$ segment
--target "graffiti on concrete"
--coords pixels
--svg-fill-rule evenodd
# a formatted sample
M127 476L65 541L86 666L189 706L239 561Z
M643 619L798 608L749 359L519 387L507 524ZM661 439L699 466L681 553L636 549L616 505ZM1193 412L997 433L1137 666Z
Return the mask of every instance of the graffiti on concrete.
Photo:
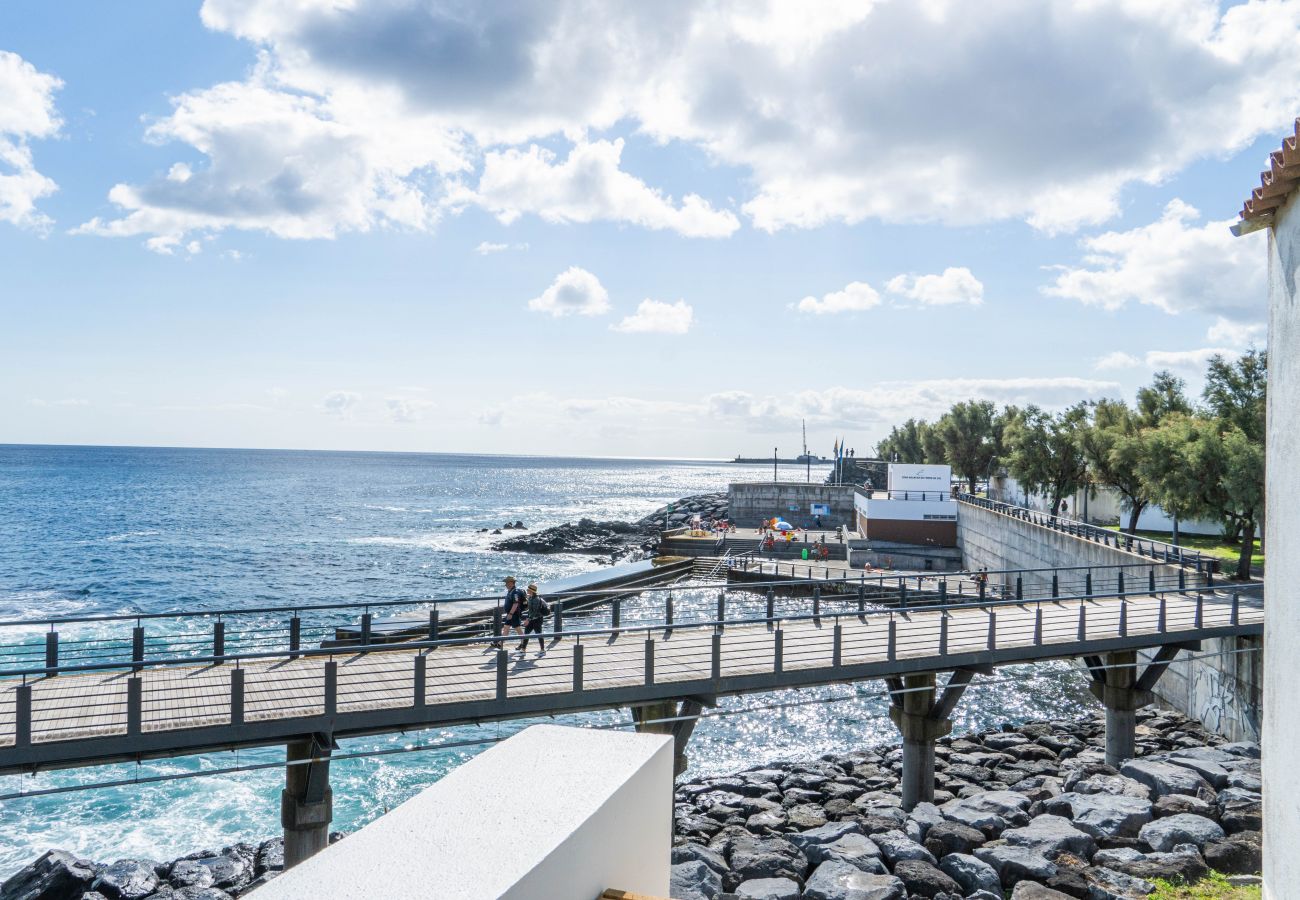
M1247 687L1206 660L1190 665L1192 713L1209 729L1232 740L1259 740L1259 711Z

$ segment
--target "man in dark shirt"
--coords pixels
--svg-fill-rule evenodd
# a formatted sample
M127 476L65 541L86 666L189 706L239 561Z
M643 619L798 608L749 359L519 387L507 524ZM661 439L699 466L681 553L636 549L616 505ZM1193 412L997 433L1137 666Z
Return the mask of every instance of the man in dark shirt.
M506 576L504 580L506 592L500 608L500 619L503 625L503 630L495 635L498 639L493 645L496 649L502 649L503 644L500 638L505 634L509 634L512 627L522 635L522 614L527 604L527 598L525 592L517 587L515 576Z

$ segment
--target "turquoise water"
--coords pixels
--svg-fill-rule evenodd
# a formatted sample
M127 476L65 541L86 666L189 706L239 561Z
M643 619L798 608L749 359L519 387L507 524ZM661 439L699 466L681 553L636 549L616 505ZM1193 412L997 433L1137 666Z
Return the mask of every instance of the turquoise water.
M0 620L95 614L202 610L320 602L357 602L495 593L504 572L540 581L601 566L607 561L577 555L537 556L494 553L484 529L519 519L541 528L582 517L636 519L677 497L725 489L726 482L769 470L723 463L405 454L0 446ZM130 855L163 858L277 834L281 768L0 802L0 879L52 846L106 861ZM691 740L692 771L726 772L772 759L812 756L895 740L878 683L737 698L724 704L731 709L841 697L851 699L704 720ZM336 762L331 766L336 828L353 830L409 797L488 744ZM1038 717L1070 716L1091 705L1083 680L1062 665L1007 671L968 692L956 719L961 731ZM0 793L274 762L283 751L267 749L0 779ZM500 739L528 722L437 730L345 741L342 752ZM677 597L678 615L707 614L714 594L686 588ZM626 712L564 717L572 725L624 724Z

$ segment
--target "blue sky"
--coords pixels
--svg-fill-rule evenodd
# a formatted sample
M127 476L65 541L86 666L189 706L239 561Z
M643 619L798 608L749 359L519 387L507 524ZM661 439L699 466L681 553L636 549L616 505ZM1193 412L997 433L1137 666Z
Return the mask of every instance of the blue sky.
M1235 352L1264 341L1264 238L1232 239L1226 227L1300 109L1300 3L989 3L977 18L959 3L784 4L467 3L406 0L9 3L0 18L0 441L697 456L796 450L804 418L813 448L825 452L836 435L865 451L901 418L934 415L967 396L1055 406L1090 397L1127 396L1165 366L1193 380L1211 351Z

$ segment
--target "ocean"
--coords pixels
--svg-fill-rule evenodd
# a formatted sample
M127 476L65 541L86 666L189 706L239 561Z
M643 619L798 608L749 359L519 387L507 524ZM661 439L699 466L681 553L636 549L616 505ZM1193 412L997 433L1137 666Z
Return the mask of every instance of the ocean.
M516 519L535 529L584 518L634 520L681 496L724 490L730 480L765 478L769 468L722 462L556 458L443 454L28 446L0 445L0 620L113 613L155 612L496 594L504 573L539 581L589 570L610 562L590 556L506 554L490 550L491 529ZM53 846L104 862L126 857L165 858L278 835L282 768L248 771L0 801L0 880ZM805 758L898 740L878 683L865 683L729 699L720 710L787 706L701 720L690 743L691 773L725 773L777 759ZM530 723L512 722L342 741L342 753L442 744L461 746L333 762L334 829L354 830L410 797L480 750ZM1094 707L1081 674L1064 664L1000 669L994 678L976 679L954 716L956 732L1034 719L1072 717ZM270 763L283 759L283 750L266 749L0 778L0 794ZM562 724L609 727L627 722L626 711L560 717ZM682 615L707 608L713 593L684 586L677 603Z

